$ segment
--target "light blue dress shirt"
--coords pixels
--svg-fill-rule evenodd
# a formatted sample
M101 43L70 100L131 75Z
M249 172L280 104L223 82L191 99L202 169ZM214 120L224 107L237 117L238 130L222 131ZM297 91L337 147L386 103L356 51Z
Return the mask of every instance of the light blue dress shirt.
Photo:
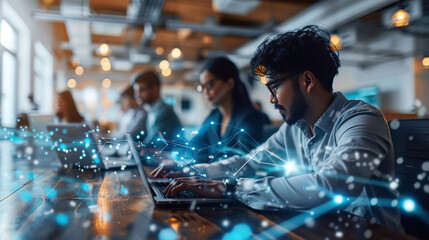
M235 191L235 197L245 204L255 209L268 210L288 209L295 210L311 209L342 195L344 202L344 210L402 231L398 206L398 194L395 189L394 178L394 152L389 130L382 113L374 107L362 101L348 100L341 93L336 92L332 103L315 124L313 136L307 123L303 119L292 125L283 124L278 131L260 146L244 156L231 158L211 164L201 164L196 166L210 178L217 179L235 177L239 179ZM269 176L279 169L283 170L282 176Z

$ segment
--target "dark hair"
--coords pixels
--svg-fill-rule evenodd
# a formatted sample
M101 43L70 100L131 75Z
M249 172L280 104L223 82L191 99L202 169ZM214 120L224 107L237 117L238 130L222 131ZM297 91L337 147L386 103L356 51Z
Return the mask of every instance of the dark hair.
M84 119L79 113L71 93L71 92L67 90L58 94L58 97L61 97L66 103L67 107L68 108L64 110L68 112L68 121L71 122L82 122ZM57 112L57 116L60 118L64 118L64 117L63 113L59 112Z
M160 87L160 80L158 76L154 71L150 70L148 71L139 73L134 76L133 80L133 84L144 83L145 83L149 86L147 87Z
M211 58L206 61L201 71L201 73L205 71L209 72L226 83L231 77L234 81L233 96L234 106L242 105L243 106L252 106L250 99L245 86L241 80L240 81L239 72L235 64L225 57L219 57L215 58Z
M123 90L120 94L121 99L123 97L134 98L134 90L132 86L129 86Z
M332 86L334 77L338 72L340 65L338 51L331 49L330 36L328 31L315 25L308 25L301 29L284 33L274 36L267 37L258 47L251 61L251 69L253 74L261 76L264 75L271 78L277 78L279 73L285 73L289 74L300 73L306 71L311 71L321 83L324 88L332 93Z

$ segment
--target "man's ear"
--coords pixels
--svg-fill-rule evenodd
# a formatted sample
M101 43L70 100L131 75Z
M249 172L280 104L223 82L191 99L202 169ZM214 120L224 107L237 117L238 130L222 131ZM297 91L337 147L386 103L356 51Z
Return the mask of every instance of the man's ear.
M304 83L305 91L308 93L310 93L311 89L315 86L316 80L316 78L314 74L310 71L305 71L303 74L304 79Z

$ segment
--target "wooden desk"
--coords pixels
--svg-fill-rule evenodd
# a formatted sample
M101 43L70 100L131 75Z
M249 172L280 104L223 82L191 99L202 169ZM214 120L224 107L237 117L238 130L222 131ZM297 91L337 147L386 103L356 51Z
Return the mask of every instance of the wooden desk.
M338 239L364 239L368 238L400 239L411 239L410 237L344 212L333 210L316 217L320 213L276 212L254 211L244 206L197 206L192 210L187 207L156 208L142 185L138 172L135 168L122 171L95 172L89 171L80 172L76 170L69 169L65 171L60 170L53 154L42 151L41 157L36 157L35 151L23 145L17 146L5 141L0 141L0 239L169 239L233 239L248 234L257 239Z

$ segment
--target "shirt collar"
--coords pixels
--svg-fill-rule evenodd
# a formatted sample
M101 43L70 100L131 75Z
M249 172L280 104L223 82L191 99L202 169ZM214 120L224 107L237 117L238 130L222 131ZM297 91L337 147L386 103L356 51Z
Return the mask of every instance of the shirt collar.
M333 93L334 99L327 109L317 121L315 124L315 132L317 127L326 133L327 133L331 132L332 128L338 117L343 105L348 101L346 97L340 92L335 92ZM303 119L301 119L294 125L301 130L307 137L311 137L310 129L307 122Z
M346 97L340 92L335 92L334 94L333 92L334 98L334 99L330 105L318 120L315 124L315 127L317 127L324 131L326 133L330 133L337 119L344 104L348 101Z
M159 98L151 104L145 103L144 105L143 103L143 108L148 112L150 112L154 110L152 109L156 109L162 104L162 100Z

